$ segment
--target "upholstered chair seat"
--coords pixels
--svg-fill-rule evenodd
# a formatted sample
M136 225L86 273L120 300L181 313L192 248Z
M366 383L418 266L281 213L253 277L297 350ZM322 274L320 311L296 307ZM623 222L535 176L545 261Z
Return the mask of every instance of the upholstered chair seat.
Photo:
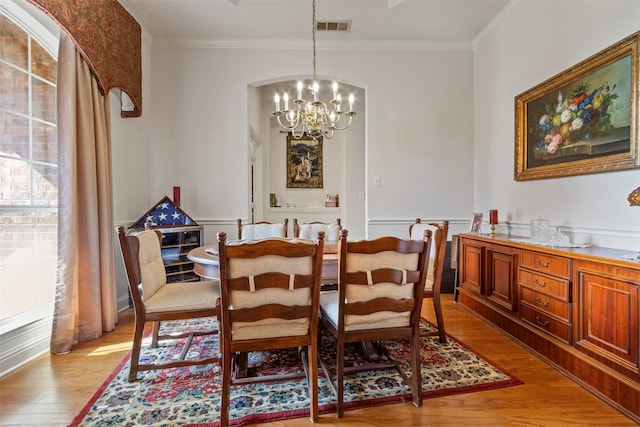
M166 272L162 258L161 247L162 233L157 230L148 230L132 235L126 235L123 227L118 227L117 232L128 281L131 298L133 302L135 314L134 336L131 357L129 381L135 381L138 371L144 371L218 362L220 358L217 354L199 359L185 359L186 351L176 360L153 363L139 363L143 336L147 322L153 323L151 346L155 348L160 340L187 338L186 347L190 345L194 336L211 334L215 334L218 330L190 330L180 333L163 336L159 334L161 321L218 317L218 309L220 294L219 280L210 280L195 282L177 282L167 283Z

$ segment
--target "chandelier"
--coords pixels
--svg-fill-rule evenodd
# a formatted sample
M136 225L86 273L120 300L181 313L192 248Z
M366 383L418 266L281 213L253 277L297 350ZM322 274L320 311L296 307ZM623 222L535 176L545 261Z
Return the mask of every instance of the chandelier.
M303 81L297 81L297 99L291 100L293 104L290 109L288 92L283 93L282 99L284 103L284 109L280 110L280 95L276 93L274 98L275 104L275 109L273 113L277 118L279 125L290 132L295 139L301 139L305 134L311 137L314 141L321 136L331 139L335 130L343 130L348 128L351 124L353 116L356 114L353 110L354 97L352 92L349 96L349 109L346 113L341 110L341 96L338 92L338 85L335 81L332 87L333 99L329 100L330 107L319 99L319 85L316 78L316 13L315 0L313 0L312 32L313 38L313 82L307 87L310 91L310 100L303 99Z

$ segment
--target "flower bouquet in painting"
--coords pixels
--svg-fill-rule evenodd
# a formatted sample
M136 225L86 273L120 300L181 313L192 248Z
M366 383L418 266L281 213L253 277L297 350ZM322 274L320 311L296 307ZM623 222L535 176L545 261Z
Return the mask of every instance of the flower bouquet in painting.
M579 141L588 141L594 136L613 129L609 110L618 95L614 91L616 86L610 87L607 81L591 91L588 83L582 82L575 87L571 93L565 96L559 90L556 103L545 105L545 111L538 121L538 141L535 148L536 157L555 156L563 146L568 146Z
M562 157L571 156L571 160L610 154L628 149L630 132L630 87L626 84L627 70L631 63L628 57L604 67L598 71L548 93L543 97L531 103L529 136L534 158L543 161L567 161Z

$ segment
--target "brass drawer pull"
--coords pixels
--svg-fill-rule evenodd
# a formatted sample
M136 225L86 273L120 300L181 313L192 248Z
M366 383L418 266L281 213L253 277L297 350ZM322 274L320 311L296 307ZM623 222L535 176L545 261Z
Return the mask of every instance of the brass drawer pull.
M537 304L543 307L547 307L550 303L549 299L544 302L541 301L539 297L536 296L535 301Z
M541 325L539 326L547 327L549 325L549 321L541 321L539 317L537 315L535 318L537 324Z
M550 264L549 262L542 263L539 259L536 259L536 266L539 267L544 268L548 268Z
M546 287L546 282L541 282L536 278L534 278L533 281L534 285L541 287Z

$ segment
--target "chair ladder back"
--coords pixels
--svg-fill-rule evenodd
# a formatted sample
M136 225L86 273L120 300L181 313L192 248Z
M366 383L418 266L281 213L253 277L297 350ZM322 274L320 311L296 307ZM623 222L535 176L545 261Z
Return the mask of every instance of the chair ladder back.
M419 325L422 298L426 281L428 264L428 256L432 241L432 234L430 230L425 231L425 239L421 241L400 239L395 237L383 237L373 240L347 242L348 230L341 230L339 245L339 266L340 284L338 288L339 295L338 318L338 329L344 331L346 315L363 315L386 311L401 313L406 312L411 312L411 325ZM415 270L406 270L390 267L383 267L368 271L349 271L349 255L354 254L375 255L389 252L394 252L405 255L418 254ZM390 283L399 286L412 286L411 299L400 299L383 296L376 297L365 301L359 301L349 302L348 288L353 286L374 287L380 283Z
M337 217L336 224L331 224L318 221L311 222L300 224L297 218L293 218L293 233L294 237L300 237L301 230L303 225L314 226L312 225L336 226L338 231L342 230L341 219ZM329 237L325 235L325 239Z
M433 270L428 273L428 279L431 285L431 289L425 291L424 296L433 299L434 308L436 316L437 326L437 333L442 343L446 342L446 335L444 327L444 322L440 298L445 259L449 225L449 221L445 220L441 224L435 223L428 223L428 229L433 230L433 254L430 254L430 260L433 264L429 267ZM417 238L414 234L414 227L422 223L419 217L409 228L409 233L412 238ZM434 335L435 333L425 331L421 336L427 336ZM454 298L457 297L457 286L454 291ZM452 239L452 249L454 242L457 239Z
M281 235L277 236L265 236L268 237L282 237L286 238L288 235L288 218L285 218L282 224L277 224L266 221L261 221L249 224L244 227L254 226L269 225L282 225L282 231ZM243 237L243 228L242 219L238 218L237 221L237 230L238 240L246 239L246 236ZM271 234L273 233L268 233Z
M317 316L311 315L318 312L318 298L309 298L310 303L302 305L289 305L273 302L253 305L249 307L234 307L232 300L234 295L244 292L248 294L255 292L277 290L288 292L307 290L309 295L320 294L321 276L322 266L322 256L324 241L324 232L319 236L319 240L314 244L274 238L239 244L227 244L226 233L220 232L218 236L218 251L220 263L221 291L221 315L223 324L231 325L235 322L256 322L261 320L274 318L288 320L309 318L311 325L317 327ZM230 268L233 263L242 260L258 260L264 256L290 258L312 258L311 274L290 274L278 271L259 271L256 275L232 277ZM226 338L231 339L231 328L222 328Z
M266 304L259 306L259 312L256 307L235 309L229 311L229 317L232 322L255 322L266 319L275 319L290 320L310 318L312 309L310 305L300 305L292 306L280 304Z

